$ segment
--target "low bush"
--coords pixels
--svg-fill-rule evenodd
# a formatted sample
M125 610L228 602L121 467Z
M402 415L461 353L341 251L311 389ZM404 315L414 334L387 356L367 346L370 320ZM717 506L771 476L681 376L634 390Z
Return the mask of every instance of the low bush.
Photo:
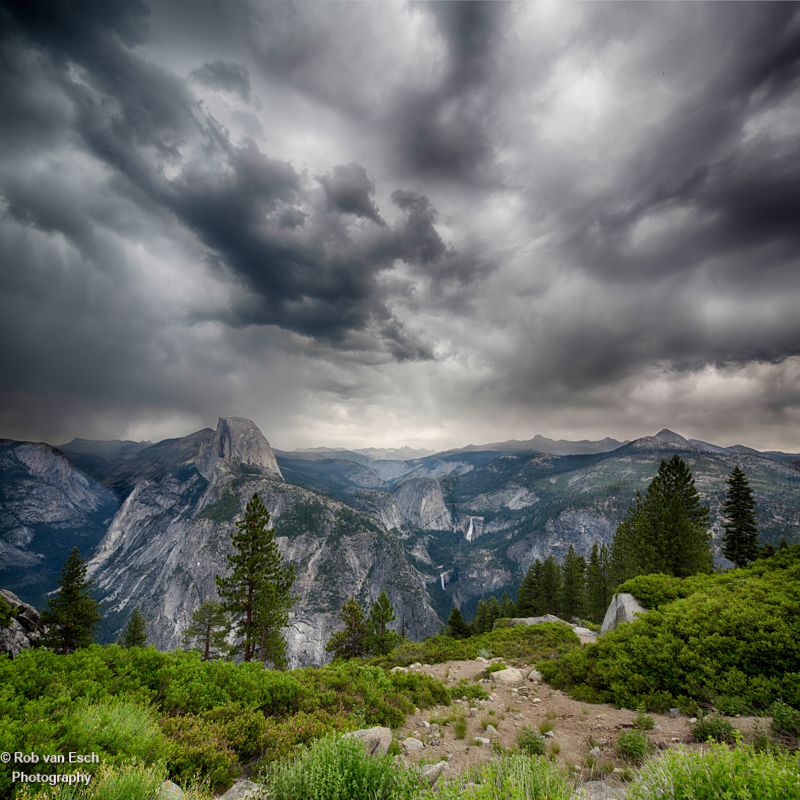
M774 733L794 737L800 737L800 711L796 710L780 700L773 702L767 713L772 717L771 724L771 729Z
M752 713L752 707L743 698L729 695L721 695L715 698L714 703L715 708L718 713L727 716L746 715Z
M574 699L589 702L613 702L619 707L635 708L639 706L660 712L674 706L686 709L714 697L732 696L751 706L765 707L779 698L794 709L800 708L800 616L795 612L800 605L800 544L783 550L767 561L761 560L745 568L714 575L695 575L681 581L686 597L676 599L605 635L601 640L537 665L545 680L556 688L568 690ZM652 583L660 587L662 597L675 580L656 575ZM639 583L655 576L640 576Z
M463 678L455 685L448 688L449 696L454 700L465 698L468 700L488 699L489 695L481 686L475 683L470 683L466 678Z
M725 718L713 714L700 717L696 723L692 726L691 732L693 737L696 741L703 742L712 741L720 743L725 743L734 744L737 732L729 720Z
M496 672L502 671L507 669L507 667L504 663L500 662L496 662L491 664L486 668L485 672L489 674Z
M521 751L531 756L542 756L545 752L545 740L543 736L534 732L529 726L525 726L518 735L518 746Z
M647 736L644 732L636 730L631 730L627 731L622 731L619 735L616 743L617 749L622 757L635 764L643 764L647 759L656 749L654 744Z
M655 724L653 718L644 713L644 709L640 707L637 710L637 715L633 725L639 730L649 730L653 729Z
M461 780L448 783L437 789L436 796L441 800L526 800L531 797L540 800L570 800L574 787L553 764L544 759L533 759L526 755L517 753L513 754L502 753L482 767L469 770Z
M720 744L711 748L705 752L693 753L678 751L669 752L647 764L628 790L628 800L719 800L723 798L747 798L751 800L771 800L775 798L800 798L800 763L797 756L793 757L754 752L747 745L732 749Z
M360 740L329 735L316 741L308 747L299 749L295 757L272 765L266 773L267 787L264 796L272 800L411 800L425 791L425 780L418 770L401 768L390 756L379 757L367 756Z
M580 640L568 625L557 623L545 623L531 626L522 625L506 628L499 628L487 633L460 640L441 635L434 636L422 642L405 642L388 656L371 658L368 662L387 668L398 666L407 666L417 661L429 664L439 663L450 660L474 660L480 652L488 651L509 661L515 660L529 662L552 658L580 647Z

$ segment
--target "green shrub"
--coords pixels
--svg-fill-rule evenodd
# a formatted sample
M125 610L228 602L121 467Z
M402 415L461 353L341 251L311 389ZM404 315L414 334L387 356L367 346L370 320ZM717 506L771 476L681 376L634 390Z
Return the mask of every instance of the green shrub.
M800 711L793 709L785 703L780 700L773 703L768 712L772 718L771 723L771 729L774 733L786 735L794 737L800 737Z
M526 800L531 797L540 800L571 800L574 787L562 774L555 765L544 759L535 759L523 754L502 753L483 766L468 771L460 781L451 782L437 789L436 796L441 800Z
M705 752L693 753L681 751L665 753L662 757L648 763L628 790L628 800L719 800L723 798L747 798L751 800L771 800L775 798L794 798L800 796L800 770L797 757L778 756L766 753L755 753L745 745L731 750L725 746L715 746Z
M491 664L486 668L485 673L492 673L505 670L507 667L504 663L500 662L496 662Z
M556 688L568 690L576 700L613 703L622 707L663 711L672 706L687 708L710 697L733 696L752 706L768 704L780 698L789 706L800 710L800 616L794 610L800 606L800 544L782 551L775 558L721 574L692 576L682 581L682 588L689 596L674 600L605 635L601 640L537 665L545 680Z
M360 740L329 735L318 740L308 747L299 749L294 759L271 765L267 775L268 785L265 796L271 800L384 800L405 799L410 800L423 791L426 782L418 770L401 768L390 756L378 757L367 756Z
M221 724L194 716L186 716L162 720L162 726L172 743L172 751L168 765L170 777L179 784L206 781L213 787L228 787L240 772L238 757L224 737Z
M532 756L536 755L540 756L545 754L545 741L544 737L534 732L529 726L525 726L518 735L518 745L520 750Z
M725 716L729 716L746 715L752 712L752 707L743 698L734 696L724 695L720 695L715 699L714 704L716 711Z
M466 717L463 711L456 715L452 722L456 738L462 740L465 738L466 730L467 726Z
M624 593L629 593L635 596L646 609L657 609L675 600L689 596L692 592L691 587L684 583L682 579L662 574L651 574L634 577L625 582L618 587L615 594Z
M633 725L639 730L650 730L654 728L654 719L644 713L644 708L641 707L637 709L637 715Z
M483 648L479 648L477 652L477 657L481 657L487 660L489 660L494 657L491 649Z
M619 752L624 758L633 763L638 764L644 763L647 759L656 749L654 744L647 736L644 732L636 730L623 731L618 735L616 745Z
M699 717L697 722L692 727L691 732L694 739L700 742L714 741L720 743L726 743L733 744L735 741L735 736L736 732L729 720L712 714L710 715Z
M465 697L470 700L488 699L489 694L479 685L475 683L470 683L466 678L462 678L456 685L449 687L448 692L451 699L456 700Z

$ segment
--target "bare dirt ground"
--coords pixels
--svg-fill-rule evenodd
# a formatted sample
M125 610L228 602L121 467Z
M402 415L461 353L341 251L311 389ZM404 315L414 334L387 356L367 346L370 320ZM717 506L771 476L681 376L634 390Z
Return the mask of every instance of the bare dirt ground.
M495 750L492 744L476 745L476 737L489 739L504 748L516 748L520 731L527 725L537 732L539 723L552 722L553 736L547 738L547 755L558 749L556 760L574 776L576 786L588 781L602 781L620 797L626 784L625 774L633 765L622 757L616 747L617 736L625 729L632 729L636 715L634 711L617 709L611 704L599 705L576 701L545 683L534 683L527 677L534 665L520 666L527 678L515 687L503 687L486 678L480 685L492 696L488 701L458 701L449 708L442 706L415 712L399 732L401 738L411 737L420 739L425 746L416 752L404 751L403 757L410 762L434 763L444 759L450 760L445 775L451 779L461 774L471 766L482 764L493 757ZM688 719L683 713L674 718L668 715L648 713L657 726L646 733L660 751L676 749L699 750L704 747L692 739ZM417 667L410 670L435 676L448 685L456 684L462 678L472 679L485 671L487 664L476 661L452 661L440 664ZM467 731L463 739L457 739L453 724L436 726L436 719L444 717L459 704L466 710ZM731 722L746 736L761 719L754 717L736 717ZM593 769L585 762L594 746L601 748ZM496 728L497 734L488 734L484 726L487 722Z

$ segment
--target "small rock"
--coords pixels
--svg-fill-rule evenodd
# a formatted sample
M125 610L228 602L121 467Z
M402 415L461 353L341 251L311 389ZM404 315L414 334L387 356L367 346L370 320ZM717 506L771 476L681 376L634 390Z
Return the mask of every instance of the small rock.
M596 715L596 718L599 719L607 719L609 715L608 714L603 712Z
M423 727L428 728L432 727L431 726L431 725L428 721L424 720L422 722Z
M497 730L493 725L489 724L486 728L486 733L490 735L491 736L493 736L497 734Z
M655 723L653 727L654 730L661 730L661 726L659 723Z
M447 761L441 761L438 763L425 766L422 770L423 774L428 781L430 786L434 786L439 777L447 767Z
M475 740L479 745L490 744L492 744L491 743L490 739L483 737L476 737Z
M489 662L488 660L481 656L477 656L476 661L483 664L488 664Z
M671 708L670 707L669 712L670 717L675 718L679 715L680 712L678 708Z
M400 666L396 666L390 670L390 673L394 674L401 673L408 673L409 670L407 668Z
M539 698L532 698L532 703L537 704L541 703L543 701Z
M256 797L260 797L264 788L263 786L247 780L241 780L235 782L233 786L217 800L255 800Z
M409 737L402 742L403 746L407 751L412 752L417 752L421 751L424 747L423 743L416 739L411 737Z
M689 725L690 724L696 724L697 722L697 718L695 717L693 717L688 720Z
M528 676L528 681L536 682L540 683L543 679L541 673L536 669L532 669Z
M544 733L544 736L550 738L554 738L555 735L553 731L548 731Z
M375 726L371 728L358 730L344 735L346 736L360 739L364 745L366 752L370 755L378 756L387 754L392 740L392 736L391 729L379 726Z
M593 758L597 758L601 756L601 751L599 747L593 747L589 752L589 756L592 756Z
M179 800L184 797L184 794L178 785L170 781L164 781L160 786L158 792L158 800Z
M522 672L515 668L507 668L505 669L491 674L491 680L498 684L505 686L511 686L520 683L524 680L524 676Z

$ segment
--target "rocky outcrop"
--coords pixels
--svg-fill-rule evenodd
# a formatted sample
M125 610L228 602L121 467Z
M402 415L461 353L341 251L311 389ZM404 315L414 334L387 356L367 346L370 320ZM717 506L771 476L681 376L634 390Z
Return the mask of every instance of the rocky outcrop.
M563 560L571 544L576 552L588 557L595 542L611 544L617 524L604 516L586 511L561 513L556 519L546 521L544 533L537 531L511 547L508 552L509 557L520 564L523 574L536 559L543 561L551 553L557 561Z
M267 472L282 478L282 476L270 444L256 425L251 421L241 417L219 418L213 438L204 440L200 445L196 461L197 469L206 479L211 480L217 463L220 459L238 462L263 468Z
M390 728L375 726L367 729L362 729L346 734L345 737L350 737L358 739L362 742L368 755L375 756L383 756L387 754L392 741L392 732Z
M240 518L248 499L256 491L268 509L276 529L276 539L281 555L295 565L296 580L291 590L298 598L286 634L290 667L324 664L331 656L323 650L332 632L340 627L339 612L345 600L354 595L363 606L370 606L384 589L392 601L399 624L404 617L408 635L415 638L436 633L440 623L428 602L423 581L409 563L397 537L340 503L286 483L265 471L259 475L240 471L237 462L219 461L215 466L216 483L209 483L192 467L182 481L171 475L159 482L140 482L124 503L88 568L89 577L94 577L106 603L104 639L114 641L126 624L134 607L138 607L147 621L148 641L160 649L180 647L180 635L201 603L216 596L215 575L226 572L232 518Z
M601 628L601 635L615 629L621 624L627 622L632 622L639 615L647 611L633 595L628 593L620 593L613 598L605 615Z
M397 509L402 518L411 526L425 530L451 530L453 526L452 517L445 504L440 484L437 480L430 478L412 478L402 483L395 492L394 496Z
M113 493L79 470L65 454L47 444L0 440L0 584L17 593L22 593L27 601L40 606L44 604L44 594L56 587L56 578L73 545L86 555L98 543L119 506L119 500Z
M38 642L40 616L35 608L23 602L12 592L5 590L0 590L0 597L17 613L7 627L0 626L0 654L8 654L14 659L22 650L32 648Z

